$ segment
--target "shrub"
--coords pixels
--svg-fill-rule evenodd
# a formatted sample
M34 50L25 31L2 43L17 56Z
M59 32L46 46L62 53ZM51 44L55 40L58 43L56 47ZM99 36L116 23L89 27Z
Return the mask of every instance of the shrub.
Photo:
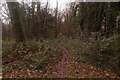
M89 40L87 41L82 40L78 38L76 39L68 39L67 42L64 42L64 46L65 44L71 51L72 54L74 59L77 61L83 62L87 61L88 63L88 61L92 63L94 65L98 67L103 69L107 69L108 71L112 71L116 73L116 74L120 73L120 72L118 72L120 68L120 62L119 57L120 59L119 55L120 57L120 44L119 46L120 40L119 35L114 35L116 36L112 36L108 38L102 37L99 36L97 40L93 37L89 38Z
M119 73L120 73L120 72L116 72L117 71L120 69L120 67L118 67L120 61L119 60L120 56L119 58L120 54L119 55L120 51L120 45L118 45L120 40L119 41L119 36L111 36L113 37L105 38L104 38L100 40L94 41L94 45L93 43L90 47L91 47L93 48L89 48L91 53L92 54L89 54L91 56L87 56L88 54L86 54L86 59L87 58L90 60L92 60L92 64L94 64L94 65L99 67L103 69L108 69L106 70L112 71L118 74ZM95 49L93 49L94 46Z
M43 66L49 62L57 62L60 58L61 54L60 53L61 51L59 47L54 43L53 45L53 42L49 40L38 41L32 40L34 41L26 41L28 42L24 45L23 43L17 43L13 41L9 41L9 43L5 41L3 43L3 54L2 52L3 58L3 62L5 66L3 67L3 71L7 71L8 69L8 71L14 69L20 69L23 67L21 66L26 66L27 69L37 69Z

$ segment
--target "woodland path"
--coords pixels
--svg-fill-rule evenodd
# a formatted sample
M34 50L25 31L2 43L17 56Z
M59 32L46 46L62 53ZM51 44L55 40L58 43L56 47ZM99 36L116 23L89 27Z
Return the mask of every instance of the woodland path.
M58 43L58 45L62 50L62 55L63 55L61 60L59 61L57 65L56 64L54 69L55 73L54 71L52 75L56 76L54 77L68 77L64 75L66 75L66 72L67 74L69 70L67 70L68 66L67 66L70 61L72 61L70 57L69 51L66 49L68 48L66 48L60 43Z
M103 70L99 70L90 64L91 63L85 62L86 63L78 62L74 61L71 57L72 56L67 48L63 47L65 46L60 43L58 43L58 45L61 49L62 51L62 55L63 55L61 59L56 65L51 65L53 66L50 65L52 69L48 70L48 72L52 72L50 76L50 77L55 78L67 78L65 77L74 78L89 78L95 73L101 73L102 71Z
M60 61L56 64L54 65L50 65L51 67L50 71L48 68L48 72L53 72L47 77L56 78L96 78L94 77L101 78L114 78L117 76L110 76L108 72L106 71L104 71L95 67L88 62L77 62L73 60L71 56L72 56L72 55L66 47L64 47L64 45L60 43L58 43L58 46L61 48L62 52L62 57Z

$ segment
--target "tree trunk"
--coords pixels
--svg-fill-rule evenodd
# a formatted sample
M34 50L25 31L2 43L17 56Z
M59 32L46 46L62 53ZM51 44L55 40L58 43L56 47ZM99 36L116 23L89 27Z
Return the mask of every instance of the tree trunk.
M55 13L55 25L56 29L55 34L55 38L57 38L58 34L58 20L57 22L58 16L58 1L57 3Z
M12 25L15 35L16 41L19 42L25 41L25 39L22 28L20 19L19 10L18 12L19 6L17 2L7 2L8 7L10 14L11 21Z

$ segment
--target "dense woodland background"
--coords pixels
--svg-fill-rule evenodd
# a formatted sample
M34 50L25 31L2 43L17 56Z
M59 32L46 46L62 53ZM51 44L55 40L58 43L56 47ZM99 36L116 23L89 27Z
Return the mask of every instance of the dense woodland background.
M120 7L118 2L114 3L100 2L102 3L96 2L97 3L92 2L88 3L89 2L75 2L69 3L68 7L63 12L59 12L58 9L58 1L55 9L50 9L49 2L48 2L45 4L44 5L39 2L32 2L26 3L22 2L20 3L8 3L9 11L10 9L10 15L8 10L6 11L4 11L7 17L7 19L3 21L9 21L9 24L7 24L3 23L3 39L10 38L14 38L19 40L20 37L20 41L32 39L36 39L37 40L43 38L55 38L61 35L68 36L68 37L73 36L71 37L90 36L92 32L93 33L99 33L102 35L106 34L105 35L106 37L116 33L120 33L119 27L117 21L119 20L120 10L119 12ZM12 20L12 24L14 24L13 29L11 24L10 17ZM5 8L7 4L5 3L3 5ZM118 16L118 20L117 18Z
M17 55L22 56L28 55L29 52L31 54L41 52L37 49L45 50L45 46L49 46L45 44L49 44L52 45L52 44L56 45L60 42L66 47L67 47L72 54L73 59L78 62L89 62L94 65L103 70L107 70L109 72L113 72L115 76L116 76L120 75L120 34L120 2L72 2L66 5L66 9L62 10L64 11L59 11L59 2L56 2L56 8L52 9L51 7L50 9L49 1L46 3L42 4L42 2L9 2L1 4L1 8L0 12L2 13L1 16L0 20L2 21L2 25L3 45L3 64L7 64L11 62L13 62L15 55L18 57ZM54 50L55 46L50 49L55 53L59 53L59 49L58 48L55 52ZM59 54L54 54L57 56L54 56L56 61L57 61L56 57L60 59ZM35 64L32 64L35 66L35 70L37 65L38 68L38 63ZM33 56L31 56L27 59L28 61L31 57L35 60ZM96 77L96 75L92 75L92 77ZM46 54L49 55L51 51ZM38 60L34 62L41 61L39 59ZM8 77L8 76L7 73L5 73L7 76L4 77ZM10 61L6 60L10 58ZM11 57L9 56L7 55L11 55ZM48 50L49 52L49 47ZM19 58L22 59L24 58ZM40 62L39 65L41 64Z

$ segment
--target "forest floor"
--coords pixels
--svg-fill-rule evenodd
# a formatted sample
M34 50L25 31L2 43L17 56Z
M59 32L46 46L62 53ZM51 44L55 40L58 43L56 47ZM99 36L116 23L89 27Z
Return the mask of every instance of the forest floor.
M42 70L43 69L34 70L25 68L25 66L22 66L22 69L17 69L15 66L15 70L13 67L12 69L14 70L5 72L4 71L3 76L6 78L119 78L119 77L112 75L111 71L110 73L106 71L104 71L101 69L97 68L94 66L89 62L79 62L75 61L72 57L73 56L68 48L67 48L60 42L57 44L56 45L61 49L61 53L60 53L61 55L60 60L56 63L49 62L48 64L43 67L46 67ZM20 61L14 61L14 64L19 64L23 62L24 61L18 60ZM8 69L10 69L10 67L8 64Z

